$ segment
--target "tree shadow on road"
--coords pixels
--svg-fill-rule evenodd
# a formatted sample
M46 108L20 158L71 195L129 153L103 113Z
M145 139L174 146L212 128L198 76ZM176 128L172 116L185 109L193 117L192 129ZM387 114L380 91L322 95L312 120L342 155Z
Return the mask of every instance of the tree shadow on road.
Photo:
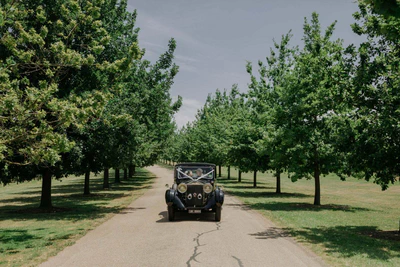
M257 239L273 239L282 238L290 236L290 234L286 231L280 228L276 227L269 227L266 231L254 233L249 234L250 236L254 236Z

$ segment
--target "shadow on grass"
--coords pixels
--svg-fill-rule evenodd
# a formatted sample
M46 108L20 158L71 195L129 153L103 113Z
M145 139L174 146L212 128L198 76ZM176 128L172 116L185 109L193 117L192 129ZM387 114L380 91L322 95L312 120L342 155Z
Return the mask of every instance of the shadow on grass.
M0 229L0 239L2 243L15 242L24 242L33 239L37 239L37 237L35 235L29 234L27 230L17 229Z
M56 202L53 209L48 210L38 209L36 204L31 204L23 207L10 205L3 207L0 213L0 219L2 218L15 221L27 220L46 221L51 221L53 220L58 221L62 220L67 221L77 222L81 220L89 219L91 220L104 217L109 214L120 214L118 213L126 214L125 208L117 206L118 207L110 207L106 206L110 201L105 201L93 203L81 203L83 202L76 203L61 201L63 202Z
M69 184L66 186L64 181L70 179L67 177L60 180L53 179L52 184L52 194L62 194L69 193L72 191L83 191L84 177L82 177L73 184ZM119 187L127 184L129 185L133 184L137 186L142 184L146 184L148 176L146 176L144 172L140 172L132 178L125 180L122 177L120 183L114 183L114 177L110 177L110 181L109 183L111 188L115 187ZM92 191L99 190L103 190L103 177L96 176L90 179L90 187ZM25 192L17 192L11 194L20 195L41 195L41 187L35 187L34 190L32 189ZM5 199L0 199L0 203L5 202L9 201Z
M366 232L376 232L378 231L376 227L364 226L336 226L334 227L304 228L297 230L283 229L288 232L293 236L301 239L299 240L307 240L307 242L324 245L328 253L336 253L342 257L347 258L364 254L373 259L377 259L387 261L393 258L400 258L400 242L373 238L365 235Z
M339 205L331 204L321 205L317 206L312 204L307 203L303 203L297 202L299 203L274 202L268 203L259 203L249 204L252 209L260 210L283 211L314 211L316 212L325 210L336 211L354 212L361 211L369 211L369 209L357 207L353 207L348 205Z
M140 176L135 176L128 180L124 180L118 184L113 184L109 190L102 190L102 178L93 178L91 181L91 190L93 194L86 196L82 194L83 190L83 185L82 180L77 179L72 183L54 183L52 188L54 209L42 212L37 208L41 197L35 192L27 191L20 194L13 198L3 199L0 202L7 205L0 205L0 219L19 221L22 220L35 220L39 221L58 220L62 220L77 221L87 219L94 219L101 218L111 213L120 213L124 214L129 213L134 209L118 206L112 207L108 206L111 201L129 196L131 191L146 189L150 188L154 176L151 174L144 175L140 172Z
M347 258L359 255L366 255L372 259L377 259L387 261L391 259L400 257L400 242L372 238L365 235L364 233L379 232L376 227L360 226L337 226L333 227L304 228L300 229L283 229L272 227L262 232L248 234L258 239L272 239L283 238L291 236L297 238L302 242L321 244L326 248L326 253L340 255L339 257Z
M274 198L307 198L312 197L311 195L299 193L281 193L279 194L274 192L256 191L239 191L229 190L229 192L233 195L246 198L257 198L261 197Z
M239 183L237 180L228 179L230 180L224 178L224 179L219 178L218 180L217 178L218 183L229 189L254 189L252 190L261 189L268 189L273 190L277 189L275 187L267 186L263 185L262 183L258 183L257 187L253 187L253 182L249 181L243 181Z

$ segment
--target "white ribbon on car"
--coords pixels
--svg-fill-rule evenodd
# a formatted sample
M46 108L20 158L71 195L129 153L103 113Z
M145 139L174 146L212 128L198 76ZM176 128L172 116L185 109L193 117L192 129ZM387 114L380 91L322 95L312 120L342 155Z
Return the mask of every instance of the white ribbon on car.
M190 179L195 182L201 179L206 177L210 174L214 172L214 170L212 170L209 172L197 178L196 179L192 177L181 171L180 167L179 169L177 169L179 173L183 174L186 177Z

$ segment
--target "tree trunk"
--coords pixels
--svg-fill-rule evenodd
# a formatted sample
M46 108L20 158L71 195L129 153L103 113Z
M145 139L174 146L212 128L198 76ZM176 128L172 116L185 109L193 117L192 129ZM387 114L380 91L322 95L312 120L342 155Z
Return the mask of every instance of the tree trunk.
M119 169L115 169L115 183L120 183L121 182L120 179L120 170Z
M125 167L124 172L124 178L122 179L127 180L128 178L128 171Z
M242 173L239 169L238 174L238 182L241 182L241 175Z
M276 192L277 194L281 194L281 174L279 170L276 173Z
M132 169L132 165L129 165L128 170L128 178L132 178L133 176Z
M227 178L230 179L230 166L228 166L228 173Z
M254 171L253 180L253 187L257 187L257 171Z
M314 172L315 186L314 204L315 205L321 205L320 198L320 176L319 169L319 165L318 162L315 166Z
M318 151L318 148L315 144L314 149L314 174L315 186L314 205L318 205L317 206L321 205L320 198L320 171Z
M84 195L90 195L90 170L87 170L85 173L84 188Z
M42 176L42 188L41 197L40 208L52 208L51 188L52 179L52 175L50 170L49 169L45 170L45 171Z
M219 176L217 177L221 177L221 165L219 165L219 175L218 173Z
M103 189L108 189L110 188L109 183L109 169L107 168L105 169L104 170L104 176L103 185Z

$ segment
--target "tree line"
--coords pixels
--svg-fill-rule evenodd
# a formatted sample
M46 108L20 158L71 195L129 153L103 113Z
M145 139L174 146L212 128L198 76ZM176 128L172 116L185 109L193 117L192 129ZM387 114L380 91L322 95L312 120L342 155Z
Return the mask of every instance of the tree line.
M137 13L128 11L127 0L96 1L80 0L51 1L47 0L30 0L22 1L0 0L0 181L4 184L42 178L41 208L52 208L51 187L52 180L72 175L85 175L84 194L90 194L90 173L104 172L104 188L109 188L109 168L115 169L115 180L119 182L121 169L125 179L132 176L136 166L148 166L156 162L166 145L166 140L174 131L173 115L180 107L182 100L172 101L169 91L179 68L174 62L175 40L171 39L166 50L154 64L142 58L146 50L139 47L138 37L139 29L135 25Z
M361 44L344 46L343 40L333 38L336 22L321 30L318 13L313 12L310 18L304 19L302 47L289 45L293 33L284 34L279 42L275 41L269 55L255 67L250 61L245 68L251 79L245 94L235 85L229 90L217 91L208 97L204 105L198 112L195 120L178 131L171 137L163 158L172 161L207 161L226 166L235 166L239 171L239 181L242 172L254 172L254 187L257 186L257 172L271 171L275 173L277 194L281 192L280 175L286 171L293 182L299 179L315 179L314 205L320 205L320 177L334 172L343 180L350 176L373 181L384 190L398 179L400 171L400 5L395 1L359 1L359 11L354 13L355 23L350 26L354 33L365 38Z

